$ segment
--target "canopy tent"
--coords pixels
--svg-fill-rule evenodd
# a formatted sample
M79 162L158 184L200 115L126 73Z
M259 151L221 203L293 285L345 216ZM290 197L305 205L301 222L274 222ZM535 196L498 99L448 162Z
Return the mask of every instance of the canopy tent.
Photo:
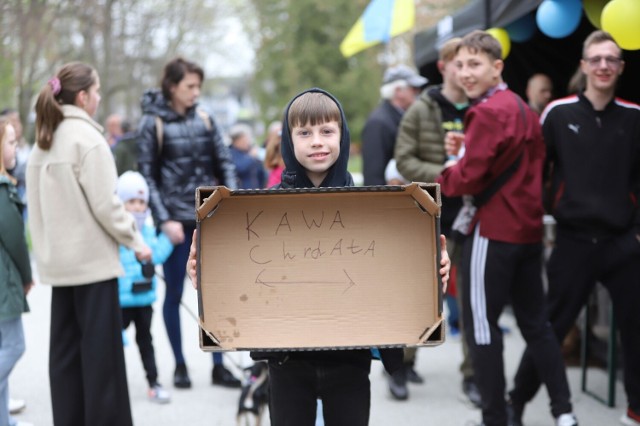
M524 97L527 79L534 73L541 72L550 76L554 84L554 97L566 96L568 82L577 68L581 55L583 41L595 29L584 14L577 29L568 37L557 39L546 36L538 28L528 41L519 43L512 40L510 52L505 61L504 79L512 89ZM475 29L486 29L492 27L505 27L528 13L534 13L541 0L475 0L440 22L436 26L419 33L414 37L414 55L416 65L422 75L429 78L430 82L441 82L441 77L437 69L438 49L443 42L453 37L460 37ZM640 103L640 81L637 77L640 73L640 51L624 51L623 55L626 63L624 73L619 81L618 95L628 100Z

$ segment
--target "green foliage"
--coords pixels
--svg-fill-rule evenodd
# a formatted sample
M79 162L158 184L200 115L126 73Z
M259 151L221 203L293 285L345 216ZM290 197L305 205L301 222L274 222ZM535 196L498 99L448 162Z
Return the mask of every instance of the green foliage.
M338 0L280 0L268 2L253 0L260 37L256 57L256 69L253 85L253 93L259 105L265 122L282 118L282 112L288 101L299 92L311 87L319 87L333 93L342 103L350 128L353 142L357 143L366 118L378 101L382 69L375 59L381 48L375 47L347 59L340 54L339 45L368 4L367 0L348 1Z
M15 108L15 84L13 76L13 66L11 62L0 56L0 110L9 107Z

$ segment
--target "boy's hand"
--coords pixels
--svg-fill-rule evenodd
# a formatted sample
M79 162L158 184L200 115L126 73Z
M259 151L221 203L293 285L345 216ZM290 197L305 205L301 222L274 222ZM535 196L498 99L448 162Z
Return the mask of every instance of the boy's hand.
M193 287L197 290L198 286L197 275L197 248L196 244L197 236L197 231L194 229L192 243L190 247L189 257L188 258L186 267L187 273L189 277L192 282Z
M445 134L445 150L448 156L457 156L464 141L464 134L459 132L450 131Z
M152 252L150 248L146 245L144 245L144 248L139 251L135 252L136 259L141 262L147 261L151 261L152 256Z
M184 242L185 238L184 233L184 228L180 222L174 221L168 220L170 221L163 222L160 227L163 233L167 235L170 240L172 244L176 245Z
M441 249L441 258L440 265L441 267L439 271L440 275L442 279L442 292L446 293L451 265L451 262L447 251L446 238L444 235L440 235Z

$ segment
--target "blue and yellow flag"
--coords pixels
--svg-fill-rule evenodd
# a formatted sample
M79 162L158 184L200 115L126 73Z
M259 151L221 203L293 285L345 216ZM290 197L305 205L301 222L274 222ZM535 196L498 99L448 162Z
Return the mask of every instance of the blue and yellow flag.
M342 42L340 46L341 53L347 58L365 49L382 42L387 43L392 37L412 29L415 22L415 15L414 0L372 0L366 8L363 14L354 25Z

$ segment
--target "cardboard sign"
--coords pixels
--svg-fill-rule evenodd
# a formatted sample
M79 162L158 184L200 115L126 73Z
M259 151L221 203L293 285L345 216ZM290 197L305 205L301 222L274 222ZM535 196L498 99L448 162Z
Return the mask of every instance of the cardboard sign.
M414 184L400 187L353 188L253 191L229 191L223 187L198 189L199 306L201 323L205 332L200 345L205 349L297 349L402 346L427 344L427 339L441 324L441 299L439 274L439 205L422 186Z

